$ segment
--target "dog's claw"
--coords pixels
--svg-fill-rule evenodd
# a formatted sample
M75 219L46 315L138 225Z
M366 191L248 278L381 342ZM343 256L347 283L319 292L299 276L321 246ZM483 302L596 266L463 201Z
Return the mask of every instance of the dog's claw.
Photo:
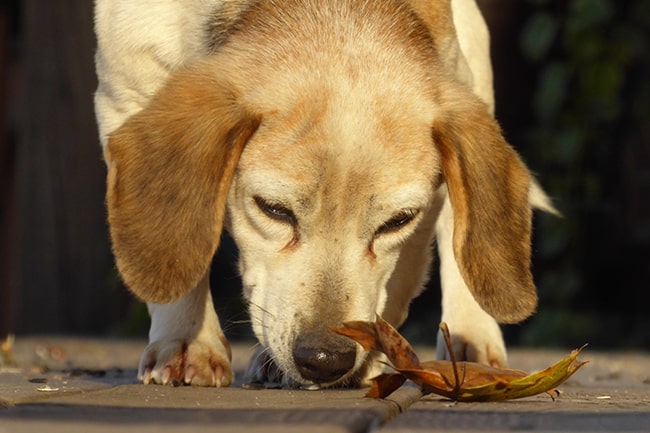
M214 375L216 382L216 386L221 388L222 384L223 384L227 382L228 380L225 374L223 367L219 366L217 366L214 371Z
M161 383L164 385L168 385L170 383L171 379L171 374L172 372L170 367L168 366L164 368L163 371L161 379Z
M193 366L189 366L186 371L185 373L184 382L186 385L190 385L192 382L192 380L196 374L196 370Z
M142 383L146 385L150 383L151 381L152 369L150 368L146 368L144 371L144 372L138 379L142 381Z

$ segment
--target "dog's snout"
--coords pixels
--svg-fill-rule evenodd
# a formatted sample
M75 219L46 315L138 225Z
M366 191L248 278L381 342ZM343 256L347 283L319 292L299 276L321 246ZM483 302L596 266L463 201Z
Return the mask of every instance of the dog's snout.
M354 347L344 348L329 349L321 347L308 347L297 345L293 351L293 356L295 364L300 374L304 379L320 384L334 382L342 377L354 367L356 359L356 351Z

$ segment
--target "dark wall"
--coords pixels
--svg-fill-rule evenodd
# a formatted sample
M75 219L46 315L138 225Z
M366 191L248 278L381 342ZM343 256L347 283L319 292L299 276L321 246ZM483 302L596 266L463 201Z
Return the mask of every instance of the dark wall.
M96 86L93 61L95 43L92 28L92 2L81 0L66 0L59 2L24 0L3 7L4 21L12 25L5 27L4 38L5 60L2 64L5 118L10 117L3 131L4 176L13 178L3 185L3 235L2 292L3 330L19 332L104 331L115 317L111 309L116 296L110 252L107 240L103 205L104 169L97 137L92 104L92 94Z

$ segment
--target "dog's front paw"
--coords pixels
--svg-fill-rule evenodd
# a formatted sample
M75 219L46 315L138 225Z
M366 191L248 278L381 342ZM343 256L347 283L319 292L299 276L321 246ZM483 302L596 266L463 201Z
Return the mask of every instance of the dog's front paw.
M457 361L471 361L495 367L507 367L507 358L505 344L498 323L491 317L486 314L482 318L473 317L466 320L457 320L453 318L443 319L448 325L451 336L451 346ZM443 334L439 330L436 345L438 359L451 360Z
M184 384L198 386L211 386L222 387L229 386L233 381L233 374L230 361L231 357L228 342L219 340L211 341L181 339L153 341L145 349L139 366L138 377L144 384L152 383L166 385L177 385Z
M284 373L277 365L270 354L268 348L260 347L253 356L244 375L244 387L249 389L268 388L280 388L284 386L289 386L287 377ZM294 383L292 387L296 387L299 385Z

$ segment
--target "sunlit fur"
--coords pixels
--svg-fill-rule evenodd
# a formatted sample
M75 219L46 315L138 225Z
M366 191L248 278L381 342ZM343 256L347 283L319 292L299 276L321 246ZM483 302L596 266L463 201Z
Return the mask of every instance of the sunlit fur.
M527 318L536 308L537 296L530 272L531 204L552 211L552 206L513 148L506 143L493 114L487 31L473 0L359 0L159 1L97 0L98 84L96 106L108 170L107 206L117 267L129 288L149 305L152 321L149 344L138 372L145 383L185 382L200 385L223 386L233 382L227 345L212 304L207 281L208 269L223 227L228 228L239 248L239 265L253 329L261 344L260 355L253 359L248 380L280 379L287 385L310 385L297 369L291 352L297 343L343 351L352 343L330 333L330 328L348 320L372 320L378 312L397 327L407 318L409 304L427 282L435 238L440 255L443 296L443 318L451 328L454 347L459 357L495 365L505 365L506 352L497 322L513 323ZM356 365L336 384L358 384L378 369L357 349Z

